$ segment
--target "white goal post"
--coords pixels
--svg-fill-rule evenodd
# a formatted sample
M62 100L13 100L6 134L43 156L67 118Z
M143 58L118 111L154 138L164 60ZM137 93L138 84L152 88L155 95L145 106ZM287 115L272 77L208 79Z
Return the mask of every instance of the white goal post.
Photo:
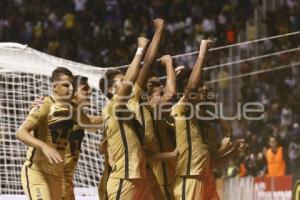
M51 89L50 84L49 77L54 69L59 66L65 67L71 70L74 75L81 75L89 77L89 82L93 89L90 112L94 114L100 114L102 108L105 103L105 99L98 90L98 81L101 76L107 70L105 69L78 63L48 55L23 45L15 43L0 43L0 185L0 196L9 195L23 195L20 177L21 167L25 158L26 146L16 139L16 132L18 128L24 120L28 113L28 109L31 102L38 97L49 95ZM98 146L100 139L100 134L86 132L82 145L81 154L76 172L76 175L74 180L77 193L87 197L97 196L96 188L103 169L103 158L98 152Z

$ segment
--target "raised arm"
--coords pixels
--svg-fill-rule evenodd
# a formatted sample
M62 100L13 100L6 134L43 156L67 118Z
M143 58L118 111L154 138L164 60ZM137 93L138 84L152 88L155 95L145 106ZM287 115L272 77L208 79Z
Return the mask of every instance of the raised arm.
M121 97L117 99L117 100L124 103L128 101L130 99L125 97L127 97L131 94L132 86L135 82L138 76L140 69L140 63L141 61L148 42L148 39L147 39L143 37L139 37L138 40L138 48L136 54L127 71L124 77L124 79L122 85L122 86L117 94L118 97Z
M155 61L157 53L159 48L159 44L162 34L164 26L164 20L159 18L154 20L154 24L155 32L153 38L147 51L145 56L144 63L137 80L137 84L144 90L146 90L146 84L149 78L150 72L152 70L152 66Z
M220 118L219 121L224 137L231 137L232 135L232 128L229 123Z
M212 41L210 40L202 40L201 42L200 49L198 57L191 74L188 82L187 87L185 91L185 96L183 100L186 102L192 102L191 95L193 93L197 93L199 87L201 82L202 67L203 67L205 56L208 50L208 47L211 45Z
M170 102L176 94L176 76L175 71L173 67L173 63L172 58L170 55L166 55L161 58L162 65L163 64L165 66L166 70L167 78L166 82L165 91L161 103Z
M48 159L51 164L55 162L56 163L62 162L62 159L59 153L53 148L47 145L47 144L40 140L34 137L31 133L36 127L38 125L28 120L25 120L25 121L20 127L17 132L17 136L16 134L17 139L21 141L25 144L31 147L33 147L42 150L42 151Z

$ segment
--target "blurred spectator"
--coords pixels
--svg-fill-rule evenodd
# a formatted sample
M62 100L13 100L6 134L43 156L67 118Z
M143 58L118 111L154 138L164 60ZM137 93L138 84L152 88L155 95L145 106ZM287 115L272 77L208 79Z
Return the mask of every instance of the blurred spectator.
M300 172L300 145L294 142L291 142L289 145L289 165L290 173L293 174L299 174Z
M254 20L254 12L262 10L262 1L242 0L223 0L217 1L205 0L201 1L193 0L188 1L180 0L171 1L163 0L138 1L128 0L72 0L68 1L54 0L0 0L0 42L16 42L26 44L34 48L56 56L101 67L107 67L128 64L135 52L136 39L141 33L149 38L153 35L152 20L156 17L163 17L166 21L165 32L159 54L176 54L193 52L199 48L199 43L203 38L210 37L216 39L216 46L231 44L244 40L250 40L300 30L300 23L299 0L274 0L278 6L273 10L268 8L265 19L259 16ZM244 138L251 144L249 154L232 161L228 174L234 177L238 173L242 176L250 175L257 176L261 175L265 172L267 167L264 154L268 145L268 138L272 135L278 137L282 140L282 148L288 151L289 160L285 163L292 173L299 173L300 169L299 147L300 143L300 87L299 64L294 67L239 79L239 90L234 91L233 95L240 97L241 103L253 102L261 102L265 107L264 117L261 121L253 122L242 119L233 122L233 136L237 138ZM227 48L217 51L207 60L209 65L215 65L255 56L298 47L300 40L298 34L290 37L268 40L253 44L244 44L237 48L230 48L232 55ZM236 69L241 75L258 70L264 70L285 64L292 64L300 61L300 51L240 63L236 65L231 65L230 73ZM222 92L222 100L227 99L236 82L225 80L216 84ZM215 79L221 78L225 79L235 74L229 74L228 65L223 68L213 70ZM195 61L195 55L190 55L174 60L191 69Z
M236 31L233 25L230 25L228 29L227 28L226 36L227 40L227 44L231 44L236 43Z
M270 176L284 176L286 172L286 164L284 156L284 151L282 147L282 146L279 145L277 140L276 137L270 137L269 142L270 147L267 151L266 153L267 167L268 170L267 175Z
M249 20L249 22L247 22L246 32L247 36L246 35L247 40L252 41L250 40L255 40L256 38L257 33L257 29L253 22L253 20Z
M153 34L151 23L155 17L163 17L167 22L163 44L160 49L161 53L176 54L194 51L203 37L209 37L216 38L218 46L237 42L237 38L248 40L256 39L257 34L260 30L256 23L267 25L266 34L272 35L289 31L295 31L300 29L299 1L279 1L283 2L278 9L267 12L266 19L259 18L254 22L254 9L262 10L262 1L240 0L226 0L218 1L204 0L200 2L195 0L187 1L182 0L170 1L160 1L156 0L146 1L118 0L99 0L95 1L81 0L60 1L56 0L13 0L0 0L0 41L25 43L34 48L61 57L98 66L105 67L128 64L134 52L137 38L141 33L149 37ZM193 62L187 62L187 67L192 67ZM221 55L226 55L226 49ZM221 56L215 60L221 60Z

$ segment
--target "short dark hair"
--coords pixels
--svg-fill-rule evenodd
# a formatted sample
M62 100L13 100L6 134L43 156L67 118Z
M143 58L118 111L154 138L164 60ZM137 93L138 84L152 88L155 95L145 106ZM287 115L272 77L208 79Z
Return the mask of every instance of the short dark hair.
M65 75L73 78L73 76L72 72L68 69L64 67L57 67L52 73L50 81L52 82L57 81L61 80L60 79L60 76L63 75Z
M82 85L88 84L88 77L79 75L76 75L74 76L73 85L76 89L77 88L81 85Z
M147 91L148 95L152 95L154 91L154 88L159 87L161 87L161 82L156 80L150 80L149 82L148 80L147 87Z
M152 71L150 74L149 79L151 79L153 77L158 77L158 75L154 72Z
M105 91L105 87L106 85L108 89L109 87L113 86L114 82L114 77L119 74L123 74L122 73L120 70L114 69L111 69L107 70L104 76L100 78L99 83L99 88L103 94ZM112 97L112 95L108 93L107 92L107 97L110 98Z

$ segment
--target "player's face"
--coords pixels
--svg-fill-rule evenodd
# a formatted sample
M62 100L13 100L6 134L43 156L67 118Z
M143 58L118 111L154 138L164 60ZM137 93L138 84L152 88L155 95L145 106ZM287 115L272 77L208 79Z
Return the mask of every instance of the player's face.
M275 138L271 137L269 140L269 144L271 147L272 148L276 148L277 146L277 142Z
M212 90L212 89L208 87L205 85L201 87L200 87L198 91L197 97L198 102L210 101L214 101L215 99L215 95Z
M108 89L110 90L110 94L111 92L113 95L117 94L121 87L123 82L124 76L123 74L118 74L116 75L115 75L114 79L114 83L112 87Z
M88 83L83 83L85 84L80 84L77 88L74 95L74 100L75 98L76 102L80 104L81 103L88 103L90 101L91 89Z
M53 85L54 87L54 93L58 96L64 99L71 100L71 99L73 95L74 89L72 83L74 78L66 75L61 75L59 81L55 81Z
M155 87L154 89L153 87L153 92L149 97L149 102L153 105L159 105L160 102L164 93L163 90L163 88L161 87Z
M148 88L150 83L153 82L160 82L160 81L159 77L155 76L151 76L153 77L150 77L147 83L147 88Z

